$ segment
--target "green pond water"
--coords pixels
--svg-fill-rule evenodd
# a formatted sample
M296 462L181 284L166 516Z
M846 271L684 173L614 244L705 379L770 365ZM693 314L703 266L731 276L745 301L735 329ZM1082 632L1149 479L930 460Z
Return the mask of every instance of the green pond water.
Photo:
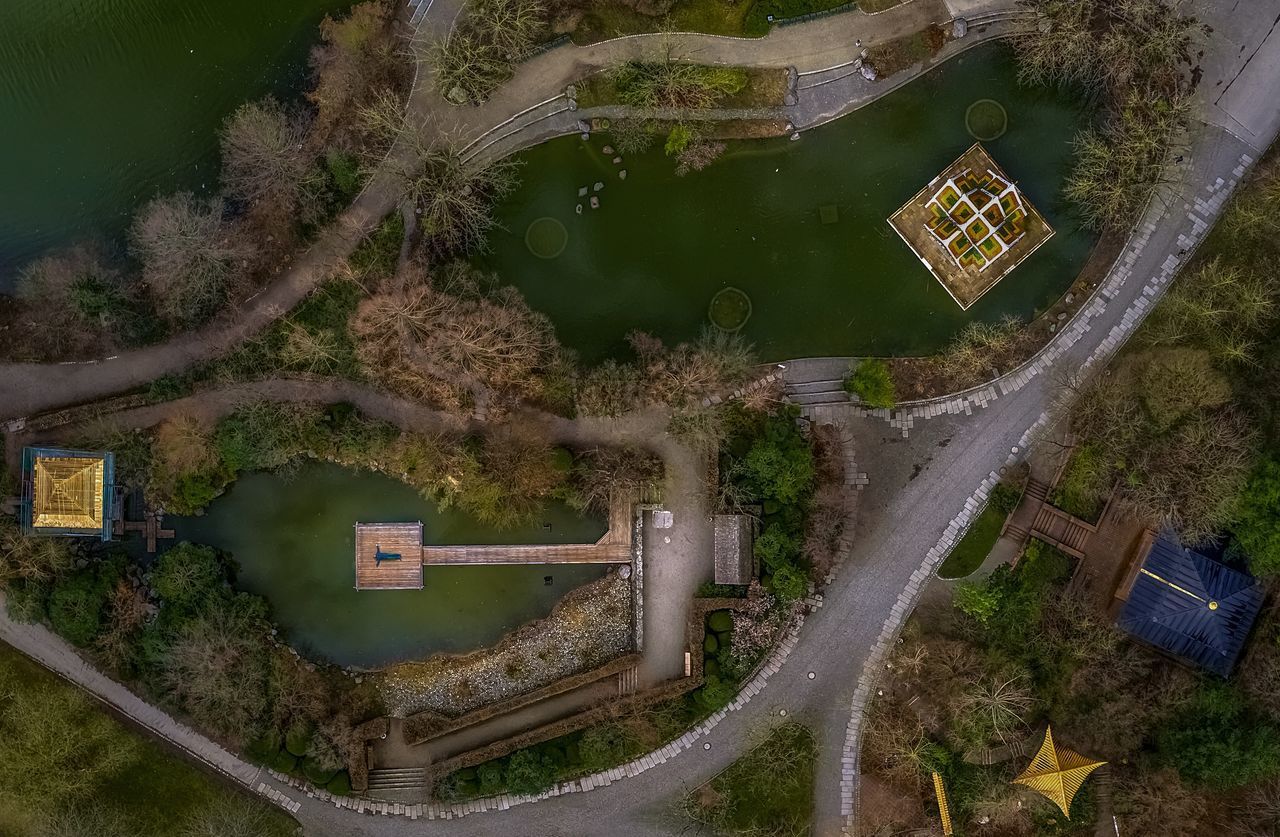
M458 511L441 511L407 485L378 473L350 470L332 464L308 463L290 480L264 472L241 477L199 517L169 518L178 539L207 544L231 553L239 566L237 586L269 599L274 617L292 644L307 655L345 665L376 667L437 652L465 651L490 644L519 625L546 615L570 589L605 575L600 565L425 567L423 590L354 590L354 523L422 520L427 544L532 543L595 542L608 528L604 520L580 517L563 505L550 504L532 528L494 532Z
M213 2L177 2L173 0L3 0L0 4L0 220L0 292L13 289L15 269L44 251L84 237L104 236L118 240L135 206L159 192L187 189L207 191L216 186L216 132L226 116L241 102L269 93L285 96L300 89L306 77L306 58L323 14L349 8L352 0L217 0Z
M523 153L522 185L498 210L503 229L491 236L492 251L480 260L522 291L532 306L552 316L561 339L591 361L624 353L626 332L642 328L670 341L695 338L706 323L709 302L721 287L736 286L749 294L753 313L741 332L766 359L831 355L912 355L936 351L971 319L996 320L1007 313L1027 318L1057 298L1073 280L1095 240L1063 207L1059 192L1071 159L1071 137L1091 116L1083 101L1068 92L1018 86L1011 52L997 45L974 49L873 104L791 142L784 138L729 143L725 156L703 171L680 178L659 147L616 164L603 151L608 135L556 139ZM984 146L1046 217L1058 234L968 311L961 310L888 225L887 218L975 141L966 128L966 110L981 98L998 100L1008 114L1007 132ZM532 256L526 237L531 224L543 217L561 221L569 233L562 251L552 259ZM578 188L604 182L599 209L592 210ZM529 241L539 241L548 224L540 221Z

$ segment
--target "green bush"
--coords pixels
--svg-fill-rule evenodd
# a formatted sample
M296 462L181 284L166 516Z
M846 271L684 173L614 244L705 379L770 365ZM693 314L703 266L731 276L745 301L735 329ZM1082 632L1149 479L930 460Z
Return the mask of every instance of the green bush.
M107 605L113 586L123 575L123 561L116 560L96 563L68 575L57 581L52 588L48 602L48 615L53 630L77 646L88 646L100 635L106 615Z
M1007 516L1017 509L1022 497L1022 488L1001 480L992 490L989 501L992 506L1003 515Z
M279 731L272 728L266 733L248 744L246 748L246 754L255 762L262 764L269 764L281 748L283 741Z
M804 597L808 591L808 576L804 571L792 564L787 564L777 568L770 579L769 587L777 598L784 603L796 601Z
M873 408L893 408L896 404L896 390L888 365L882 360L874 358L861 360L844 378L844 389L849 393L857 396L862 403Z
M715 635L708 632L704 638L703 649L706 654L713 654L717 651L719 644Z
M313 784L321 787L325 786L336 777L338 771L333 768L327 768L310 759L305 757L301 760L300 768L304 777Z
M304 757L315 734L314 726L310 723L305 721L292 725L285 738L285 748L292 754L299 757Z
M336 149L328 149L324 157L324 167L331 181L339 203L348 203L354 198L361 188L361 178L359 160L355 155Z
M677 156L687 148L694 140L696 136L693 130L682 124L676 124L671 128L664 145L664 151L667 156Z
M490 761L478 766L475 771L479 794L487 796L497 794L505 788L505 776L501 763Z
M342 770L326 785L326 789L331 793L338 796L347 796L351 794L352 790L349 775L346 770Z
M1204 684L1192 697L1155 735L1161 759L1189 782L1219 790L1226 790L1256 783L1280 775L1280 732L1274 723L1251 710L1238 690L1229 684Z
M753 554L767 568L772 571L782 566L792 563L799 557L802 547L800 536L781 523L770 523L753 543Z
M589 772L597 772L617 765L625 760L631 747L626 733L622 728L614 724L606 724L589 728L583 732L578 744L580 761L583 769Z
M286 750L279 750L269 761L267 766L274 770L281 773L292 774L295 770L299 760L292 754Z
M730 610L724 609L713 611L707 616L707 625L713 632L718 633L732 630L733 624L732 614Z
M704 673L704 685L692 693L695 703L703 710L708 713L715 712L729 703L737 693L737 684L715 675L708 675Z
M508 760L505 771L506 784L509 790L517 794L531 795L540 793L551 787L555 782L556 774L553 761L535 748L527 748L514 752Z
M184 614L194 614L229 594L226 585L228 578L227 567L212 548L183 542L161 554L151 572L150 585L165 607Z
M1234 535L1249 559L1250 567L1254 573L1268 576L1280 573L1280 463L1269 457L1260 461L1254 468L1241 499L1238 520L1234 528Z
M953 596L954 606L982 625L986 625L998 611L1000 603L999 591L986 583L965 582L956 585Z

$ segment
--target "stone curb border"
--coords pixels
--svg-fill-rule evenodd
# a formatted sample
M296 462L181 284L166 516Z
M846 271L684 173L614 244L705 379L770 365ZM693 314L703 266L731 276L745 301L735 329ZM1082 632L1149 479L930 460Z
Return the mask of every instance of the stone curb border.
M993 471L971 495L898 597L866 662L851 703L851 715L842 752L841 813L847 819L841 831L849 835L856 826L856 807L862 719L889 648L893 644L923 592L925 584L984 507L1000 475ZM1155 229L1156 222L1172 211L1168 208L1142 226L1129 243L1106 282L1057 340L1020 371L974 394L915 409L900 419L890 419L891 423L901 422L906 437L917 409L924 418L944 413L971 412L975 404L983 405L996 398L995 387L999 386L1002 394L1014 393L1037 375L1045 371L1090 328L1092 317L1102 313L1130 276L1137 259ZM1116 325L1079 368L1084 370L1109 359L1143 320L1212 225L1205 218L1216 218L1254 158L1244 153L1229 182L1219 178L1205 188L1211 195L1182 206L1191 222L1191 232L1178 235L1177 244L1186 251L1183 257L1170 255ZM1050 412L1046 410L1032 423L1005 461L1011 466L1040 429L1049 422ZM867 411L857 407L854 413L889 418L886 410Z

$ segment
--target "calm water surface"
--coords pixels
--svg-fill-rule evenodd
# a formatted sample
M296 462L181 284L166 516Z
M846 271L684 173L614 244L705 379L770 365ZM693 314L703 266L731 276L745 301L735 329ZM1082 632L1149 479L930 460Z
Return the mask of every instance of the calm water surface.
M1071 282L1095 241L1061 205L1060 188L1071 158L1070 139L1089 115L1082 102L1064 91L1019 87L1010 52L998 45L975 49L871 105L791 142L786 139L730 143L726 155L704 171L680 179L660 147L616 164L602 151L608 136L560 138L526 152L522 186L499 210L504 229L491 236L492 251L482 261L521 289L533 307L553 316L561 340L592 360L622 352L625 333L637 327L673 341L695 337L706 322L709 300L723 286L738 286L751 296L754 311L743 332L766 359L822 355L919 354L935 351L971 319L995 320L1008 313L1027 318L1057 298ZM968 105L980 98L997 98L1009 112L1010 126L1005 136L984 145L1057 230L1058 234L967 312L962 312L888 225L886 218L973 143L963 120ZM568 245L556 259L535 259L524 244L528 224L545 215L561 220L569 231ZM604 182L597 211L577 190ZM835 223L823 223L822 207L835 208Z
M240 103L271 92L281 96L300 90L306 76L306 58L323 14L349 8L352 0L219 0L196 2L169 0L3 0L0 4L0 232L0 291L12 290L16 268L43 251L85 237L101 235L119 239L135 206L155 194L180 189L208 190L216 184L216 132L226 116Z
M441 511L403 483L376 473L350 470L332 464L308 463L290 480L266 472L243 476L200 517L170 518L179 540L208 544L231 553L240 566L238 586L269 598L275 619L298 649L343 665L376 667L441 651L464 651L493 643L505 633L545 614L570 590L606 573L599 565L557 566L425 567L423 590L354 590L354 523L422 520L427 544L595 542L607 528L602 520L581 518L562 505L550 505L533 528L493 532L457 511Z

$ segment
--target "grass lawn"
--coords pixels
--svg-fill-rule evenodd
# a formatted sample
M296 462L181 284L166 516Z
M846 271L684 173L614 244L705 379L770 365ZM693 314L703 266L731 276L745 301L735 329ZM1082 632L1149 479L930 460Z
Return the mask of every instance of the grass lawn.
M746 86L736 93L726 95L716 104L715 108L736 109L781 107L786 93L788 80L787 71L781 68L768 68L748 67L743 69L747 76ZM577 83L578 91L577 101L580 108L617 104L620 100L612 75L608 70L596 73Z
M77 817L74 827L63 821L59 833L105 836L171 837L198 819L207 828L199 833L233 833L232 826L245 826L240 833L279 837L300 833L295 822L280 810L235 789L116 720L84 694L0 642L0 756L10 777L0 787L0 834L18 837L40 833L41 817L56 812ZM93 740L92 746L83 749L68 743L74 737Z
M811 730L798 723L787 723L774 729L766 740L736 761L720 774L685 798L684 809L692 819L709 827L718 834L746 837L765 835L772 837L807 837L811 832L814 768L817 746Z
M939 578L954 579L966 577L977 569L989 554L999 535L1007 515L990 502L965 535L942 564L938 571Z
M945 41L945 36L935 25L923 31L913 33L870 47L867 59L876 69L880 77L888 77L928 59L938 52Z

